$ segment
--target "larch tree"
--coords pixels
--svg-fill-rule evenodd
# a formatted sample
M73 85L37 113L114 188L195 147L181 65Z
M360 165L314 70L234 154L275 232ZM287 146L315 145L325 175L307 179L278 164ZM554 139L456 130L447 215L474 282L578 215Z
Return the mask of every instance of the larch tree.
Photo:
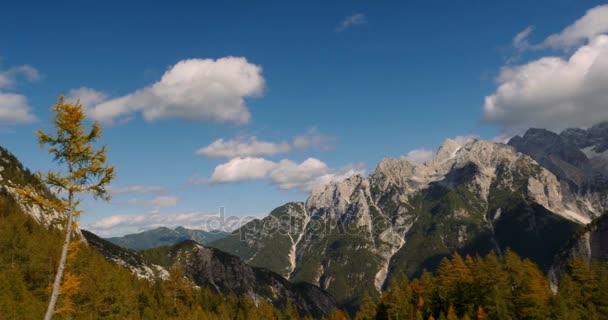
M36 133L41 147L48 147L48 152L53 155L55 162L64 167L65 173L60 170L51 170L46 173L39 173L40 181L56 193L56 197L51 199L40 194L33 185L16 190L27 202L59 212L64 213L67 217L65 224L65 237L58 266L54 280L50 299L44 319L48 320L53 317L58 299L62 289L62 282L72 236L77 227L81 212L79 208L82 195L91 195L96 199L109 200L110 196L106 188L110 181L115 177L114 168L108 165L106 159L106 146L96 149L94 145L101 137L101 126L95 121L89 130L85 125L85 114L81 102L69 103L61 96L51 110L55 113L52 119L55 131L48 134L39 129Z

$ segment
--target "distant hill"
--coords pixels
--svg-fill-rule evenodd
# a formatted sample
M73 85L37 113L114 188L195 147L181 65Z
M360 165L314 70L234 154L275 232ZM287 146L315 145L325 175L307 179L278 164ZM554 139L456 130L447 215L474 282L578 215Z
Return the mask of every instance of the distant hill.
M139 233L126 235L121 237L116 237L108 238L107 240L119 246L134 250L140 250L175 244L187 240L192 240L198 242L196 243L204 244L227 237L228 233L219 230L211 231L207 231L192 229L188 229L180 226L174 229L172 229L165 227L161 227Z

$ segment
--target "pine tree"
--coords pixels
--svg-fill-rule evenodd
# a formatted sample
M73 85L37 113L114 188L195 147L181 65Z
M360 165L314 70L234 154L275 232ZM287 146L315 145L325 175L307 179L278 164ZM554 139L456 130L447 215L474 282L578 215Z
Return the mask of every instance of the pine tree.
M450 305L448 309L448 313L446 319L447 320L458 320L455 309L453 305Z
M488 318L488 317L485 312L482 306L480 305L477 310L477 320L487 320Z
M77 226L78 218L81 212L78 208L81 201L78 197L83 194L91 194L96 198L108 200L110 197L106 190L106 186L114 177L114 168L106 164L106 147L95 150L93 145L101 136L101 127L95 122L88 132L84 124L85 116L82 105L78 102L74 104L66 102L62 96L51 110L56 113L52 120L56 131L50 135L40 130L37 131L38 140L41 146L49 145L48 152L54 156L54 161L66 167L67 172L64 176L60 171L52 170L45 174L39 174L40 181L53 190L57 190L58 196L50 199L40 194L34 186L29 186L16 191L28 202L67 214L67 219L65 227L65 237L50 299L44 319L50 320L54 313L58 298L61 293L61 285L72 235Z
M371 320L375 319L376 315L376 304L368 293L365 293L361 303L360 308L355 318L357 320Z

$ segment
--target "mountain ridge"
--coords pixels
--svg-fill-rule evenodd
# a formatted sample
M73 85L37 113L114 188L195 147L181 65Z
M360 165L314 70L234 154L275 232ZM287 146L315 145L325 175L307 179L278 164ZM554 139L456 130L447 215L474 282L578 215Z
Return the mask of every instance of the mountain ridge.
M106 238L106 240L123 247L134 250L141 250L166 245L174 244L186 240L193 240L201 244L205 244L212 241L220 239L228 235L228 233L219 230L211 231L207 231L195 229L190 229L180 226L174 228L162 227L144 231L139 233L129 234L123 236Z
M310 282L327 290L335 296L339 304L348 308L358 304L365 293L379 294L391 279L402 273L410 276L419 275L422 270L435 268L441 259L455 251L464 253L483 254L491 250L499 253L510 247L536 262L546 271L550 267L553 257L565 242L604 207L602 203L590 210L582 210L577 201L581 198L565 189L561 179L532 157L507 144L475 139L463 142L448 139L437 151L432 159L424 163L415 163L405 157L383 159L368 177L358 175L314 189L305 203L289 203L274 210L297 222L297 226L277 235L276 228L263 228L267 225L283 226L274 214L244 227L225 238L208 244L243 258L253 265L266 267L295 281ZM276 255L273 259L256 259L257 253L267 257L267 251Z

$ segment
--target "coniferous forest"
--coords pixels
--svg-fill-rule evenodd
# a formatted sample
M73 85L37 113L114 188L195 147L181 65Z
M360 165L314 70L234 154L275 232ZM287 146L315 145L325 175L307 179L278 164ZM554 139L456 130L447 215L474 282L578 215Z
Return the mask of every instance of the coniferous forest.
M0 7L0 320L608 320L608 0L565 1L182 1L104 1L79 1L4 1Z
M551 290L549 281L534 263L518 256L515 252L507 251L501 258L493 252L484 257L462 257L457 254L443 260L435 273L426 272L416 279L401 278L392 280L389 288L378 301L366 296L354 318L359 319L582 319L608 319L608 264L595 262L590 265L579 259L571 261L559 283L559 288L555 294ZM243 297L219 295L210 289L193 287L176 266L172 269L170 279L151 281L137 278L125 268L106 262L99 253L81 243L69 263L58 310L62 318L87 319L301 319L295 309L278 310L268 303ZM38 224L30 217L21 213L17 204L8 197L0 197L0 308L3 319L35 319L41 317L45 309L61 243L61 231L49 230ZM349 319L347 312L337 310L326 319Z

